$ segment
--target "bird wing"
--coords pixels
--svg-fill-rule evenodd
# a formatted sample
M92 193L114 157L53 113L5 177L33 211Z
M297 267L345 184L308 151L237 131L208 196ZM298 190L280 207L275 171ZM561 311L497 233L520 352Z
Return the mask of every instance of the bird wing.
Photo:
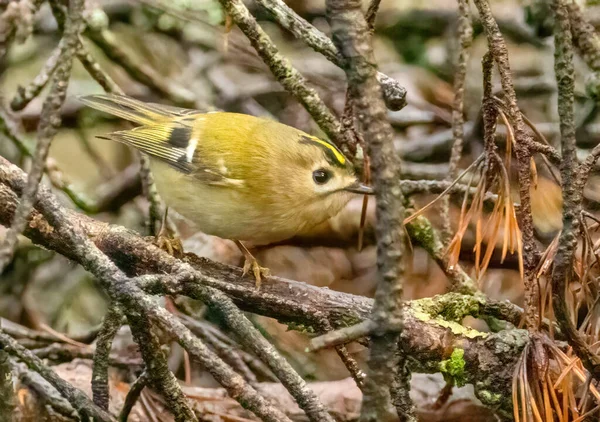
M180 172L190 175L202 182L208 184L222 186L239 186L242 181L228 177L220 171L219 166L209 165L197 151L197 145L202 140L193 136L194 130L188 121L175 119L160 125L142 126L129 130L115 132L108 134L106 138L129 145L155 158L162 160Z
M209 165L198 152L198 144L202 142L200 126L206 115L193 110L142 102L129 97L116 95L95 95L79 98L82 102L94 108L142 125L130 130L113 132L101 137L123 143L137 149L146 154L164 161L180 172L191 175L204 183L221 186L239 186L243 181L228 177L220 171L219 166Z

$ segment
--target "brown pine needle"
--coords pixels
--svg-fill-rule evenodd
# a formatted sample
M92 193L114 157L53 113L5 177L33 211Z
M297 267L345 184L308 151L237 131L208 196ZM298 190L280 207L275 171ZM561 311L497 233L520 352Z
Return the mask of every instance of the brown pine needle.
M82 348L86 348L90 347L89 345L79 342L70 338L64 334L57 331L53 329L49 326L44 323L39 323L40 329L54 336L61 341L65 343L70 344L74 346Z
M535 161L533 157L530 157L530 162L531 180L533 187L534 190L537 190L538 184L538 174L536 165Z
M488 223L486 229L486 235L489 228L492 227L491 233L487 241L486 251L483 260L479 265L481 272L478 276L479 279L481 279L486 271L490 261L496 245L497 241L497 237L501 223L501 218L499 218L500 214L499 213L501 205L501 200L499 198L490 217L489 216Z
M358 243L357 248L359 252L362 250L363 245L364 229L368 204L368 195L364 195L362 205L358 237ZM371 182L370 165L370 161L369 156L365 154L363 164L364 181L368 186ZM409 236L406 237L409 238Z
M555 380L554 388L558 388L558 386L574 369L579 361L579 359L577 358L571 358L570 362L565 366L556 381Z
M466 211L466 196L461 211L461 216L457 230L450 244L446 253L448 257L448 268L451 269L458 263L461 249L462 240L471 220L472 210L473 212L473 207L470 207L468 211Z
M552 420L552 403L550 399L549 388L548 384L545 381L545 376L541 378L543 394L544 411L544 415L546 420Z
M509 248L509 243L512 248L513 240L513 230L511 218L511 203L510 198L506 201L504 208L504 221L503 242L501 258L501 263L503 263L506 256Z
M475 243L474 247L475 257L475 274L478 279L481 271L480 268L480 259L482 243L481 222L481 218L477 218L475 234Z
M553 384L552 383L549 372L546 375L546 386L548 386L554 407L555 411L559 418L559 422L568 422L563 417L563 412L559 401L554 388L549 387Z
M505 167L509 170L511 165L512 149L513 144L515 144L515 137L513 128L504 112L500 109L498 109L499 114L507 130L507 135L505 143L505 152L506 150L505 159Z
M412 254L413 254L414 250L411 240L411 238L405 225L403 225L404 235L405 233L405 238L407 241L407 245L409 249L409 253Z
M192 384L191 369L191 363L190 358L188 353L185 349L183 352L184 362L184 370L185 382L188 386Z
M538 270L535 277L539 278L546 274L548 270L553 263L554 257L555 256L558 244L558 240L560 236L560 231L552 241L543 253L538 266Z
M530 400L530 405L533 412L535 418L537 422L543 422L537 406L535 401L532 395L531 394L529 398Z
M362 250L363 245L364 229L368 204L368 195L364 195L362 205L360 222L358 236L358 243L357 248L359 252Z
M418 216L421 215L428 209L432 206L453 188L466 174L483 161L484 156L482 154L458 176L444 191L433 200L418 210L410 216L405 219L403 223L408 224Z
M563 418L566 422L568 419L568 413L569 409L568 400L568 396L567 392L569 388L568 384L565 379L565 381L562 386L562 395L563 401L562 399Z
M600 410L600 404L589 411L582 415L576 419L573 420L573 422L579 422L583 421L590 416L596 412Z
M526 422L527 420L527 416L528 412L527 411L526 390L526 386L527 380L525 371L526 363L526 359L523 360L525 361L521 363L522 369L521 368L520 381L521 386L520 390L521 408L522 412L521 416L523 421Z
M226 13L225 20L225 33L223 39L223 52L225 55L228 51L229 43L229 34L233 26L233 20L231 16L227 14Z
M517 250L518 256L519 270L521 279L525 278L524 277L524 273L523 254L523 250L522 239L520 231L519 232L517 236ZM515 219L516 221L516 217L515 215Z
M521 114L525 122L534 133L539 140L546 145L551 145L545 137L529 119L522 113ZM560 179L556 172L554 167L545 155L541 154L542 159L546 167L556 183L560 186Z
M522 354L517 363L516 368L516 372L513 377L512 386L512 391L513 413L515 422L520 422L519 413L519 399L518 394L519 390L520 370L520 361L523 355Z

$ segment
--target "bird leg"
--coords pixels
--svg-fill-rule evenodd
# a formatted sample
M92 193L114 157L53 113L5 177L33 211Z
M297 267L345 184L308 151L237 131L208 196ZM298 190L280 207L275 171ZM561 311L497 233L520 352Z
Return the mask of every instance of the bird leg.
M251 269L253 273L254 277L256 281L256 288L259 289L261 284L262 276L267 277L270 275L269 268L261 267L256 259L245 246L240 241L236 240L234 242L243 254L245 259L243 270L243 276L247 274Z
M179 258L183 256L183 246L179 237L175 234L170 232L167 222L168 214L168 207L166 207L161 223L161 227L155 238L153 243L158 247L163 250L164 250L172 256Z

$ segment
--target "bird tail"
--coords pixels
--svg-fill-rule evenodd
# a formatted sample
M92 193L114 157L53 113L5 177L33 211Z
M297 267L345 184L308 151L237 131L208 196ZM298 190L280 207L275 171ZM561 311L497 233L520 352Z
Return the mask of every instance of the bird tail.
M153 125L174 117L177 115L176 108L162 107L157 104L145 103L127 96L110 94L111 95L94 95L79 97L81 102L93 108L141 125Z
M142 125L133 129L113 132L99 138L110 139L133 147L144 153L168 163L176 169L189 174L197 140L192 141L193 124L198 111L142 102L129 97L118 95L93 95L79 98L83 103L93 108Z

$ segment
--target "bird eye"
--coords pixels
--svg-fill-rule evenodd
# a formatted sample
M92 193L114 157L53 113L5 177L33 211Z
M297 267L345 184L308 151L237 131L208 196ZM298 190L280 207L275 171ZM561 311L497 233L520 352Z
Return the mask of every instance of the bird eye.
M313 172L313 179L316 184L322 185L328 182L331 178L331 173L323 169L318 169Z

